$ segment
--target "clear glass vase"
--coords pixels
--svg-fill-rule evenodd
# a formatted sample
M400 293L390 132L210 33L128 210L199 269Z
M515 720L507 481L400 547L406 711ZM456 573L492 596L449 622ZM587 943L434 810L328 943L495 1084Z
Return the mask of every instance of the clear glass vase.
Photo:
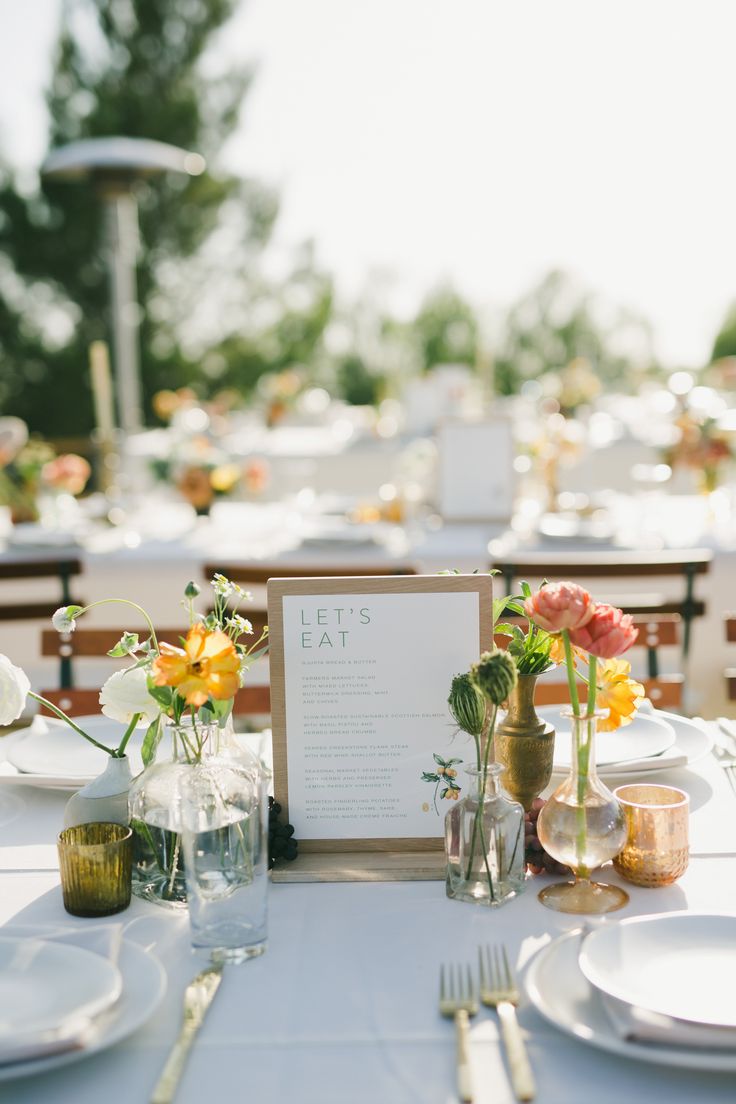
M538 837L544 848L552 857L572 869L574 881L546 886L538 895L544 905L557 911L575 914L603 914L623 907L629 900L627 893L619 887L591 880L592 871L619 853L625 843L627 832L623 811L619 802L598 777L595 764L595 734L597 720L607 714L599 711L585 716L577 716L571 711L564 711L563 716L570 718L572 746L571 771L541 810L537 824Z
M465 768L469 778L468 793L445 815L445 844L447 863L446 892L449 897L492 907L500 906L522 890L525 879L524 839L524 814L521 804L508 799L500 789L499 780L502 770L501 764L493 763L482 769Z
M202 771L211 760L217 761L220 770L247 768L251 773L261 776L260 765L255 757L235 743L231 720L222 728L217 723L205 724L188 718L180 725L168 725L163 740L168 746L168 756L163 760L160 749L156 762L146 767L130 786L129 808L133 839L133 893L139 897L170 908L185 908L188 899L182 836L185 814L192 799L185 792L185 782Z

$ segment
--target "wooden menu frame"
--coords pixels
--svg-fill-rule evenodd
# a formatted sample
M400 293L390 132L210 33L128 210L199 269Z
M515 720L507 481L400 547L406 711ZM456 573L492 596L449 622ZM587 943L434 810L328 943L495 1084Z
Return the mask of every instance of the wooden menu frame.
M479 598L479 622L478 653L493 647L492 580L490 575L466 575L306 578L270 579L267 584L270 657L274 784L275 799L282 807L287 821L289 805L283 597L305 595L476 593ZM442 837L434 838L393 837L364 839L299 840L299 859L272 873L276 881L349 880L408 880L444 877L444 851ZM295 824L297 840L300 827Z

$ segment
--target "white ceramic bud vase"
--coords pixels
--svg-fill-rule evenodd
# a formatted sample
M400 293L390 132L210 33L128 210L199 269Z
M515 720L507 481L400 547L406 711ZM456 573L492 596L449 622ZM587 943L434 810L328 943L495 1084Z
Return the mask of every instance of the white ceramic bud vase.
M72 795L65 808L64 815L64 828L72 827L80 824L94 822L109 822L127 825L129 821L128 802L128 793L132 778L131 768L127 756L117 757L110 756L104 770L99 776Z

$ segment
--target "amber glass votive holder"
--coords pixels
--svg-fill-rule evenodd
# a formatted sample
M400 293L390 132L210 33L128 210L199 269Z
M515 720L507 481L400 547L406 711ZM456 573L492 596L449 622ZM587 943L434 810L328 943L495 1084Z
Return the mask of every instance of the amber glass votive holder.
M57 845L60 866L61 882L64 908L72 915L83 917L99 917L114 914L128 907L131 897L132 873L132 830L124 825L105 822L92 822L64 829L59 835Z
M614 867L625 878L634 884L645 887L659 887L672 884L686 871L689 860L689 796L678 788L654 784L626 784L613 791L624 811L627 827L627 839L623 849L613 860Z

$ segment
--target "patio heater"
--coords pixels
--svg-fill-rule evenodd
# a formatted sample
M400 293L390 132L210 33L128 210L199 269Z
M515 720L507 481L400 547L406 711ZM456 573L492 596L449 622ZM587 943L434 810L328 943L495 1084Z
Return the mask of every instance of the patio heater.
M59 179L83 179L91 181L104 207L109 273L113 339L113 362L119 423L125 434L135 433L142 428L142 414L138 333L139 309L137 301L135 268L139 245L137 207L134 189L136 181L165 172L199 175L205 170L205 159L200 155L154 140L120 137L83 139L53 150L40 168L42 175Z

